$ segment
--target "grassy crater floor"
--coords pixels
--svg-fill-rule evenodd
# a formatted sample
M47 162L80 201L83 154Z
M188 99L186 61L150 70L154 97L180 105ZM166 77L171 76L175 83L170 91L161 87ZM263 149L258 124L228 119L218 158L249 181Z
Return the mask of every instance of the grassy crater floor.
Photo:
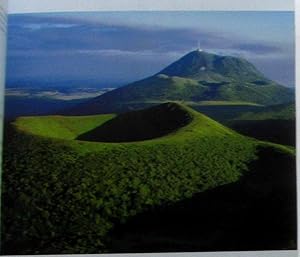
M170 104L176 109L186 113L191 120L183 126L178 126L167 134L152 139L133 142L89 142L75 139L116 118L115 114L75 117L53 116L19 118L6 130L5 139L3 186L3 244L2 253L13 254L99 253L108 251L111 238L108 233L113 229L116 223L125 223L129 218L156 206L165 206L191 197L195 194L227 184L237 182L249 169L249 163L258 159L257 150L261 146L279 151L280 155L294 157L294 149L279 145L266 143L245 137L205 116L187 107L176 104Z

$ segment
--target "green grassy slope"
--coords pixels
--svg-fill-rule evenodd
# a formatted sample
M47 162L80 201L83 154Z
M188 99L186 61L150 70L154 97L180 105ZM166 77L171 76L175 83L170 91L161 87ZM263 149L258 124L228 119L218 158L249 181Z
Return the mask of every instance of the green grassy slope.
M91 149L88 151L100 150L103 148L113 148L117 146L140 145L152 145L158 143L181 143L186 140L197 138L203 138L205 143L207 138L230 135L240 138L240 135L216 122L204 115L186 106L180 105L177 103L170 103L176 108L185 112L191 118L191 122L185 126L169 134L159 138L137 142L122 144L124 143L117 143L113 144L109 143L96 143L81 141L70 140L66 143L76 149L86 151L86 149ZM110 114L110 115L76 116L78 117L60 116L46 116L24 117L18 118L13 124L16 129L20 132L45 138L53 138L54 142L60 139L74 139L86 132L89 132L95 128L113 119L115 115ZM166 106L169 104L161 104Z
M261 145L278 149L277 145L270 145L242 136L207 117L187 107L179 106L192 118L188 124L164 136L150 140L121 143L104 143L73 140L79 135L96 127L115 116L73 117L36 117L20 118L6 131L5 142L3 184L3 244L2 253L8 254L61 253L97 253L106 251L109 238L108 233L117 222L124 222L131 217L154 206L169 204L188 198L197 193L239 180L248 169L249 163L257 158L256 149ZM293 152L281 145L280 150L293 157Z
M175 76L176 77L169 77L160 74L131 84L114 90L79 105L75 108L71 109L68 114L72 114L87 115L100 113L125 112L134 109L149 107L151 102L157 102L180 101L188 102L193 105L205 101L247 102L247 103L267 105L274 104L278 104L291 101L294 97L294 92L290 89L276 84L272 82L265 85L260 85L250 82L231 81L229 82L220 81L216 82L210 82Z
M18 118L14 124L18 127L19 130L35 135L41 136L45 136L62 139L75 139L79 134L83 133L92 129L96 126L98 126L113 118L116 115L110 114L112 115L98 115L82 117L68 117L58 116L22 117Z

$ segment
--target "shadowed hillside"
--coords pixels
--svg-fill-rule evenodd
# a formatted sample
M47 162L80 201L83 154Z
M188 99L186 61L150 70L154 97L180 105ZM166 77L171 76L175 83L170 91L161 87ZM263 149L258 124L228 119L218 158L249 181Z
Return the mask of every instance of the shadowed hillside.
M265 107L254 110L250 112L246 112L241 115L230 121L225 122L228 126L242 134L259 139L287 145L295 146L296 142L296 122L295 103L288 103L290 104L285 104L270 106Z
M108 121L100 126L77 137L78 140L106 142L122 142L139 141L159 137L170 133L186 125L191 121L192 117L186 109L175 103L168 103L160 105L145 110L130 112L118 115L117 117Z
M260 140L263 140L285 145L289 145L295 147L296 143L296 124L295 120L278 120L269 119L265 120L241 120L232 122L228 125L236 131L244 135L256 138Z
M184 200L174 204L154 208L150 211L137 215L124 224L119 224L111 233L112 238L110 242L111 252L118 252L191 251L231 251L296 249L297 235L296 201L295 158L289 154L273 149L262 147L259 151L257 160L252 162L248 173L238 182L226 185L194 195L191 199Z
M290 103L276 105L272 105L268 106L258 109L246 112L235 118L235 120L294 120L296 115L296 110L295 101Z

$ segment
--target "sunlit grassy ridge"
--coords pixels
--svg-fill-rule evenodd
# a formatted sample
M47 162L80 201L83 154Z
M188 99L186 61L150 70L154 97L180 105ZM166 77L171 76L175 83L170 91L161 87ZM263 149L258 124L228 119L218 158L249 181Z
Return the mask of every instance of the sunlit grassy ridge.
M112 115L97 115L77 117L55 116L26 117L19 117L15 123L19 130L35 135L41 136L45 136L54 138L67 139L74 139L80 134L90 130L113 118L116 115L110 114Z
M188 124L173 131L168 134L154 139L135 142L113 143L92 142L73 140L78 136L114 118L114 115L102 115L90 117L65 117L57 116L20 118L15 122L12 130L7 131L4 158L4 186L3 190L4 204L4 253L98 253L106 250L107 234L116 222L125 222L128 218L153 206L167 204L191 197L195 193L237 181L248 169L248 164L257 158L256 153L257 147L264 143L242 136L207 117L187 107L176 104L171 104L184 111L192 118ZM281 154L293 154L282 146Z
M231 135L231 136L244 139L245 138L215 121L202 114L197 112L186 106L180 105L180 106L191 115L192 119L189 124L164 136L150 140L146 140L138 142L120 143L95 143L79 140L69 140L76 138L82 134L89 131L114 118L114 114L104 115L82 116L73 117L65 116L52 116L22 117L17 119L14 125L17 129L27 134L35 135L41 137L45 140L52 137L54 141L56 141L63 138L66 144L80 150L84 148L89 149L91 151L118 147L116 146L125 147L131 146L150 145L164 143L173 144L189 142L196 138L200 138L204 139L204 142L212 137L225 137ZM174 103L173 105L179 105Z

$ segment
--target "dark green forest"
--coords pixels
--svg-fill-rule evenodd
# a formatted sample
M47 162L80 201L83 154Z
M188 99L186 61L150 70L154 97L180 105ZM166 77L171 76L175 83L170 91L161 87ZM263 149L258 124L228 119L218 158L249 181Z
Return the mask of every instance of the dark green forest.
M243 136L213 120L187 107L173 103L161 105L149 111L157 110L171 116L173 111L180 117L189 117L184 124L180 122L164 135L149 140L119 143L79 141L75 139L80 135L111 122L119 127L118 116L69 117L57 116L19 118L13 123L6 126L2 201L3 205L2 218L2 254L13 254L98 253L120 251L184 250L183 246L191 236L193 240L191 249L198 250L220 249L225 250L224 243L234 239L237 235L248 234L253 235L255 226L247 226L242 230L238 230L239 224L246 224L251 213L257 212L262 204L271 201L265 208L267 212L261 210L262 216L260 220L256 215L253 225L260 226L261 222L267 222L261 230L265 233L272 226L276 227L274 237L279 233L285 233L283 237L261 241L261 245L269 244L268 249L295 249L296 238L293 230L295 223L295 192L293 184L295 177L295 154L293 148L260 141ZM161 217L170 221L165 223L166 229L152 231L147 228L148 223L156 222L154 214L148 219L148 212L163 213ZM240 237L240 250L255 250L259 248L258 241L262 239L258 236L255 244L247 244L248 237ZM148 232L138 231L144 235L138 249L135 241L136 229L145 226ZM198 228L200 233L184 231L185 221L189 227ZM187 202L195 202L196 206L194 210L185 207ZM224 225L236 228L234 235L226 228L222 230ZM125 117L138 117L142 112L134 112ZM281 212L274 202L285 203ZM215 210L208 206L212 201L218 203ZM169 232L167 240L164 233L170 226L175 226ZM177 238L176 230L183 231L182 238ZM206 243L199 243L204 234L207 238ZM279 223L279 217L285 217L286 223ZM221 204L228 195L228 205ZM217 238L213 231L222 231ZM276 215L269 215L271 211L279 211ZM183 217L179 211L185 209ZM114 129L114 133L124 130ZM241 220L236 224L238 215ZM231 219L231 212L236 216ZM236 246L228 244L228 248ZM145 246L144 241L150 242ZM180 217L180 222L175 220Z

